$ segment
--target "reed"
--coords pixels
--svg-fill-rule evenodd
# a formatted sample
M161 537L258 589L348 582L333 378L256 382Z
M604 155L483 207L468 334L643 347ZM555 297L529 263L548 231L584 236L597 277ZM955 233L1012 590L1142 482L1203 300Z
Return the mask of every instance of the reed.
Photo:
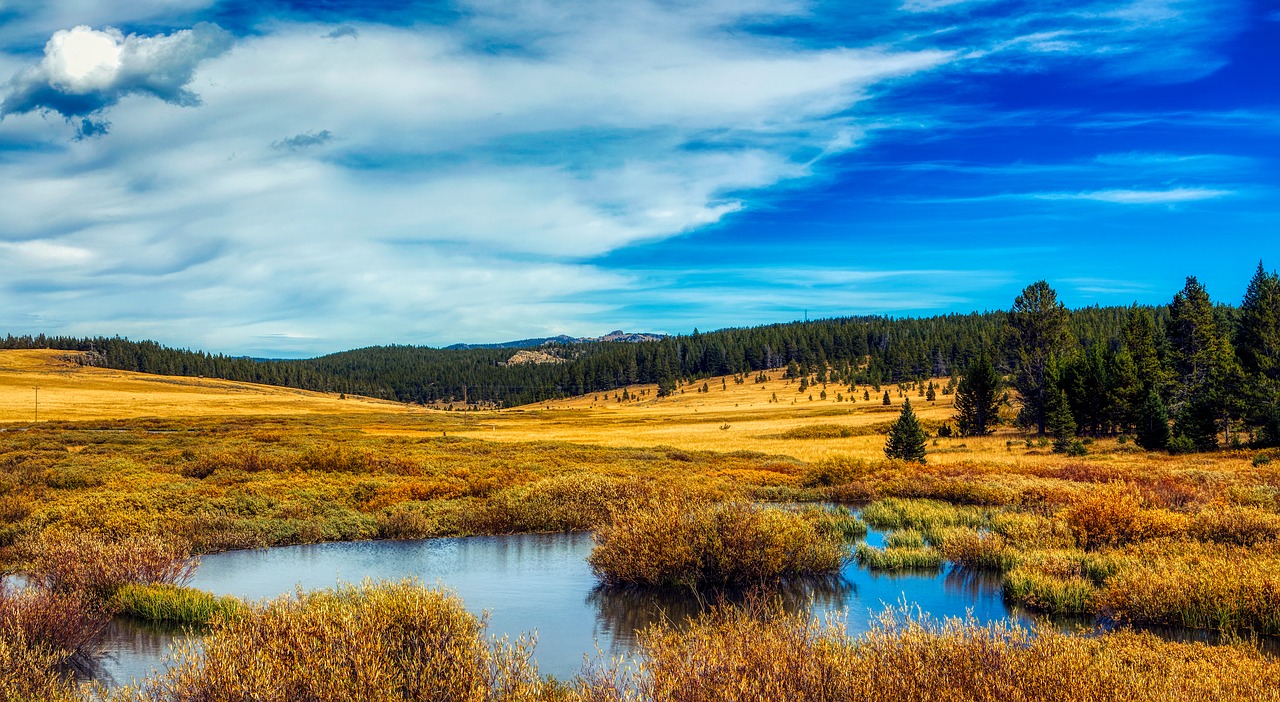
M1003 594L1007 601L1019 604L1031 610L1061 615L1092 614L1096 612L1099 590L1091 581L1078 575L1058 576L1043 572L1031 567L1016 567L1006 574L1003 586Z
M925 545L925 539L923 534L917 529L903 529L893 531L886 535L885 542L885 547L889 549L922 549Z
M197 589L172 585L126 585L118 590L112 600L113 609L123 615L148 621L164 622L199 627L207 627L216 617L231 618L242 615L248 610L243 600L228 596L218 596Z
M980 527L986 524L990 516L990 510L982 508L958 506L936 500L888 498L869 504L862 511L861 516L870 525L877 528L893 529L911 528L925 530L954 526Z
M868 525L856 513L844 508L832 509L807 509L801 512L804 517L812 521L817 529L825 535L838 537L846 541L855 541L866 537L868 530Z
M861 543L855 550L855 558L859 564L872 570L885 571L939 569L943 562L941 554L934 548L903 547L877 548Z

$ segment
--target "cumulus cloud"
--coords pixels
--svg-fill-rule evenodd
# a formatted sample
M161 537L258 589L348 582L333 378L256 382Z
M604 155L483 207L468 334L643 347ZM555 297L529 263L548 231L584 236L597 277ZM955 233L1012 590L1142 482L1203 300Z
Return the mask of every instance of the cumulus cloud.
M147 94L174 105L191 106L200 104L200 97L188 88L199 63L228 51L232 41L230 34L213 24L201 23L190 29L154 36L126 35L112 27L97 30L85 25L55 32L46 44L42 61L19 72L7 84L0 107L0 117L48 109L69 118L91 115L117 103L126 95Z

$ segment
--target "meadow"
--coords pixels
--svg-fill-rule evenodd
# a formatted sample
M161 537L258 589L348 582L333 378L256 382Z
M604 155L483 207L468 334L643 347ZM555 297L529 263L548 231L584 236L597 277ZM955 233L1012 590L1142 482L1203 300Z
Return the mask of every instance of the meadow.
M1033 611L1093 616L1099 621L1220 631L1233 645L1176 644L1125 631L1094 638L1046 632L1027 642L1015 631L895 620L860 638L768 609L718 611L693 627L654 630L645 639L646 675L598 666L561 686L544 683L518 664L521 649L468 649L477 666L511 677L465 677L468 692L483 688L496 699L766 699L712 695L741 679L763 680L798 699L863 699L872 689L899 690L882 699L928 698L950 688L954 699L1002 699L978 684L988 674L1007 695L1051 700L1049 680L1076 687L1076 699L1267 699L1277 664L1249 650L1249 637L1280 635L1280 457L1246 449L1176 456L1147 452L1117 438L1088 441L1086 456L1063 457L1039 440L1004 428L988 438L931 438L925 465L884 460L884 431L908 395L931 436L952 417L951 395L927 402L916 387L799 389L775 371L763 382L729 376L685 385L661 399L653 386L627 388L627 397L600 394L502 411L447 412L366 399L201 379L160 377L80 367L59 352L5 351L0 363L0 568L29 573L53 571L49 554L125 549L141 555L134 569L105 576L65 573L47 581L48 602L0 594L0 662L48 671L77 651L32 641L20 624L66 597L81 598L106 612L129 611L207 622L231 651L256 630L238 623L257 616L280 629L363 601L351 592L246 611L178 589L182 573L165 569L179 554L328 541L592 529L613 543L636 545L610 557L642 581L681 583L741 550L704 527L719 523L759 552L787 554L786 544L804 543L815 570L831 569L821 530L800 517L758 516L749 505L822 501L862 505L865 522L891 532L885 549L860 546L856 558L883 570L953 566L1005 573L1005 597ZM674 522L686 529L693 558L680 566L634 558L651 534ZM79 694L54 677L0 684L18 698ZM377 607L450 608L388 585ZM923 669L946 673L893 688L884 672ZM184 699L181 685L160 682L136 693L150 699ZM442 624L475 634L477 626L440 614ZM188 660L193 682L216 663ZM760 663L769 646L799 653ZM774 557L763 571L785 573L793 565ZM40 422L32 422L33 390L40 386ZM397 684L362 681L394 698ZM791 535L780 546L762 538L777 532ZM78 629L91 642L93 621ZM710 664L733 660L726 673ZM984 674L977 661L997 661Z

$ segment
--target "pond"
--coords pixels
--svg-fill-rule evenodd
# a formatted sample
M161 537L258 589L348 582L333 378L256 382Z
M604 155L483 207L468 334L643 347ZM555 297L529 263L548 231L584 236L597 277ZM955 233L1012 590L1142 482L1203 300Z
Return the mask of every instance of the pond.
M634 648L637 630L664 617L677 621L697 611L701 602L689 592L659 593L599 589L586 560L594 543L589 533L571 533L320 544L223 553L203 557L191 585L207 591L254 600L363 580L416 578L426 585L442 585L456 592L472 612L489 612L491 634L537 633L536 660L542 673L568 678L581 668L586 653L626 654ZM866 631L875 615L904 601L935 617L972 617L982 624L998 620L1031 621L1002 602L1000 576L949 569L933 572L885 574L868 571L850 563L839 576L788 588L784 595L791 606L811 608L818 616L837 612L846 618L851 634ZM163 665L165 652L183 632L117 619L109 630L103 658L92 676L109 684L123 684L148 675ZM866 539L873 545L881 545L884 535L873 530Z

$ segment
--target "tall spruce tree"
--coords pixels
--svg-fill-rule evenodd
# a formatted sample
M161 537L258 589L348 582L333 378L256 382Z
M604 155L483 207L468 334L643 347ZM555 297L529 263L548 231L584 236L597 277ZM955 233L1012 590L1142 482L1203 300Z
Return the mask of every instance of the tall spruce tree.
M998 412L1001 401L1002 384L1001 379L989 357L981 354L970 363L958 385L955 398L956 420L960 433L966 436L979 436L989 434L998 421Z
M1216 311L1206 290L1193 276L1188 276L1183 290L1176 294L1170 306L1169 335L1175 374L1174 413L1177 418L1174 433L1191 439L1198 450L1209 450L1217 445L1218 422L1230 437L1230 421L1243 409L1240 394L1243 379L1229 340L1227 319Z
M1250 282L1240 308L1235 335L1237 356L1246 376L1245 387L1246 404L1245 419L1254 432L1254 444L1262 446L1280 446L1280 277L1275 272L1267 273L1260 262Z
M1074 341L1068 326L1068 313L1046 281L1041 280L1027 287L1016 297L1005 326L1005 346L1009 361L1014 371L1013 383L1020 395L1022 407L1019 417L1020 423L1044 434L1047 426L1047 404L1053 389L1049 377L1050 369L1071 346Z
M887 458L922 463L926 463L926 435L914 413L909 398L904 401L899 418L890 427L887 441L884 450Z

